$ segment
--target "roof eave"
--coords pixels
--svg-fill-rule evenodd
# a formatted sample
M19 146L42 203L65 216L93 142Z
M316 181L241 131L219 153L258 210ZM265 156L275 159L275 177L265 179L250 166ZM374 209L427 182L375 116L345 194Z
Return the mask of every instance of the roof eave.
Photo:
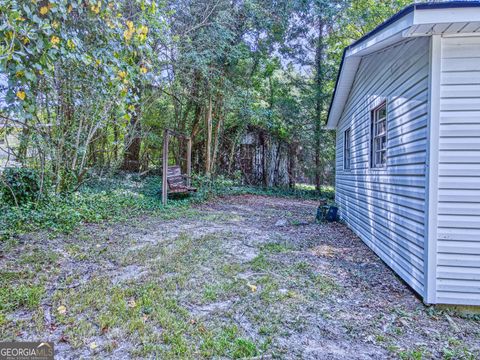
M352 85L362 56L382 49L411 36L417 36L410 31L415 25L426 23L434 23L439 21L439 19L445 19L455 22L452 18L452 8L457 10L453 12L464 21L471 21L478 18L478 11L480 11L480 1L454 1L443 3L427 3L413 4L405 8L383 23L360 39L356 41L345 49L342 58L328 114L326 129L335 129L341 116ZM478 10L472 12L470 8L477 8ZM427 10L438 10L434 13L431 13ZM428 34L423 34L423 36L428 36Z
M360 63L361 57L402 40L404 31L408 29L413 23L413 12L406 13L401 17L395 18L391 26L383 27L361 42L357 41L348 47L344 49L342 60L333 95L328 115L327 129L334 129L337 125L339 119L343 110L343 106L347 98L357 70Z

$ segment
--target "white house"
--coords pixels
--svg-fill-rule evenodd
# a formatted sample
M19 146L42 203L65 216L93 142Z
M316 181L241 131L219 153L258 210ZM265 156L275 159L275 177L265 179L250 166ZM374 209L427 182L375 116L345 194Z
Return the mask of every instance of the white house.
M456 1L443 3L414 4L406 8L349 47L345 51L329 113L327 128L337 130L336 153L336 201L339 205L341 216L352 230L424 299L425 303L480 305L480 1Z

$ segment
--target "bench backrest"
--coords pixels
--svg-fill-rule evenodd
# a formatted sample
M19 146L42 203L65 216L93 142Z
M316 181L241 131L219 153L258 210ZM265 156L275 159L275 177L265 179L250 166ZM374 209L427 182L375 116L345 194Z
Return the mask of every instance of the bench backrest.
M186 185L185 180L182 175L180 166L176 165L174 166L168 167L167 172L167 180L168 186L172 189L186 188Z
M175 165L173 166L169 166L167 169L167 178L178 176L181 176L181 169L179 165Z

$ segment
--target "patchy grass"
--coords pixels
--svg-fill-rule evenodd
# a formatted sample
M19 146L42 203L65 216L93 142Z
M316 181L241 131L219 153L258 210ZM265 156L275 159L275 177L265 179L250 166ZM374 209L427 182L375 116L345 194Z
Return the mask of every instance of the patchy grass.
M19 264L27 268L31 268L34 272L40 272L46 268L46 267L50 267L55 265L56 261L59 259L59 255L55 251L51 250L45 250L42 249L38 250L31 250L33 251L23 253L19 258Z
M260 196L243 196L235 198L224 198L196 206L172 206L171 210L138 215L123 222L81 225L74 233L53 235L46 233L24 235L3 248L0 259L0 330L4 339L23 340L34 338L55 341L61 354L79 358L116 358L120 357L182 359L239 358L335 358L339 353L345 358L416 358L478 359L478 319L421 305L413 294L346 228L338 224L318 224L314 221L316 204L310 201ZM302 225L275 226L277 219L304 219ZM453 330L446 314L456 323Z
M341 286L334 280L331 278L321 274L316 274L312 276L312 280L314 284L316 289L320 295L327 295L341 290Z
M39 306L41 300L45 293L45 288L41 285L24 285L26 284L12 285L2 284L0 291L0 313L4 314L21 308L34 309Z
M57 291L52 298L58 323L67 329L65 335L72 347L79 348L90 345L91 339L99 335L122 334L121 337L113 336L108 343L101 345L104 351L113 351L112 342L126 341L133 344L141 343L141 347L136 347L132 354L139 357L182 358L207 358L214 356L237 358L252 356L258 353L257 346L253 340L242 337L236 326L231 325L218 327L195 319L184 305L179 302L178 297L179 290L186 294L190 291L187 280L197 266L205 265L211 260L206 255L221 251L214 246L218 241L218 236L209 235L198 239L193 239L183 233L176 237L172 251L166 251L162 248L149 246L137 252L133 251L126 255L132 259L131 263L151 264L152 274L146 281L140 282L133 281L126 284L112 286L109 278L101 277L94 278L79 288ZM203 298L207 303L234 296L243 296L248 293L244 281L219 277L220 282L214 285L204 283Z
M242 280L234 279L230 279L218 283L213 285L207 283L203 290L203 299L205 303L210 303L227 299L236 296L244 296L248 292L246 283Z
M398 355L400 359L405 360L421 360L427 358L431 358L431 354L423 347L417 347L417 348L409 350L402 351L398 351Z
M263 254L259 254L261 255L256 256L249 264L252 270L257 271L267 270L272 264L268 261L266 256Z
M459 359L472 360L476 359L478 354L476 354L468 348L462 340L455 338L448 339L448 344L442 351L442 355L444 359L448 360Z
M264 245L263 245L260 247L262 251L269 253L280 253L287 252L293 250L293 248L292 247L285 244L275 243L268 243Z
M164 351L169 350L167 345L174 344L178 346L177 352L181 353L184 347L185 337L193 332L189 321L188 311L178 304L175 298L169 296L167 292L155 282L149 282L142 284L131 284L127 286L111 286L108 278L96 278L81 288L57 292L53 297L55 309L66 309L65 314L57 313L58 322L66 326L68 330L67 335L73 347L79 347L85 344L85 339L96 334L99 328L102 333L120 329L122 334L130 334L125 340L136 342L142 340L147 343L155 343L161 339L166 345ZM83 322L78 322L79 315L83 318ZM162 329L161 334L154 329Z

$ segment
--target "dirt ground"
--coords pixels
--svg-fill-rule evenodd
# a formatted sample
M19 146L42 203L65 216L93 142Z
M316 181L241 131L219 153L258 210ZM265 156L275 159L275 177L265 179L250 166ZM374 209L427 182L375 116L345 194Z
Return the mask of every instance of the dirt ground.
M54 341L58 359L97 358L101 359L154 358L170 359L185 358L378 359L392 358L417 359L427 358L480 359L480 318L425 306L406 285L343 224L315 224L316 203L311 201L255 196L224 197L190 209L172 210L168 217L140 217L123 224L85 225L74 234L54 237L41 233L22 236L16 243L3 246L0 256L0 270L3 302L0 323L1 339Z

